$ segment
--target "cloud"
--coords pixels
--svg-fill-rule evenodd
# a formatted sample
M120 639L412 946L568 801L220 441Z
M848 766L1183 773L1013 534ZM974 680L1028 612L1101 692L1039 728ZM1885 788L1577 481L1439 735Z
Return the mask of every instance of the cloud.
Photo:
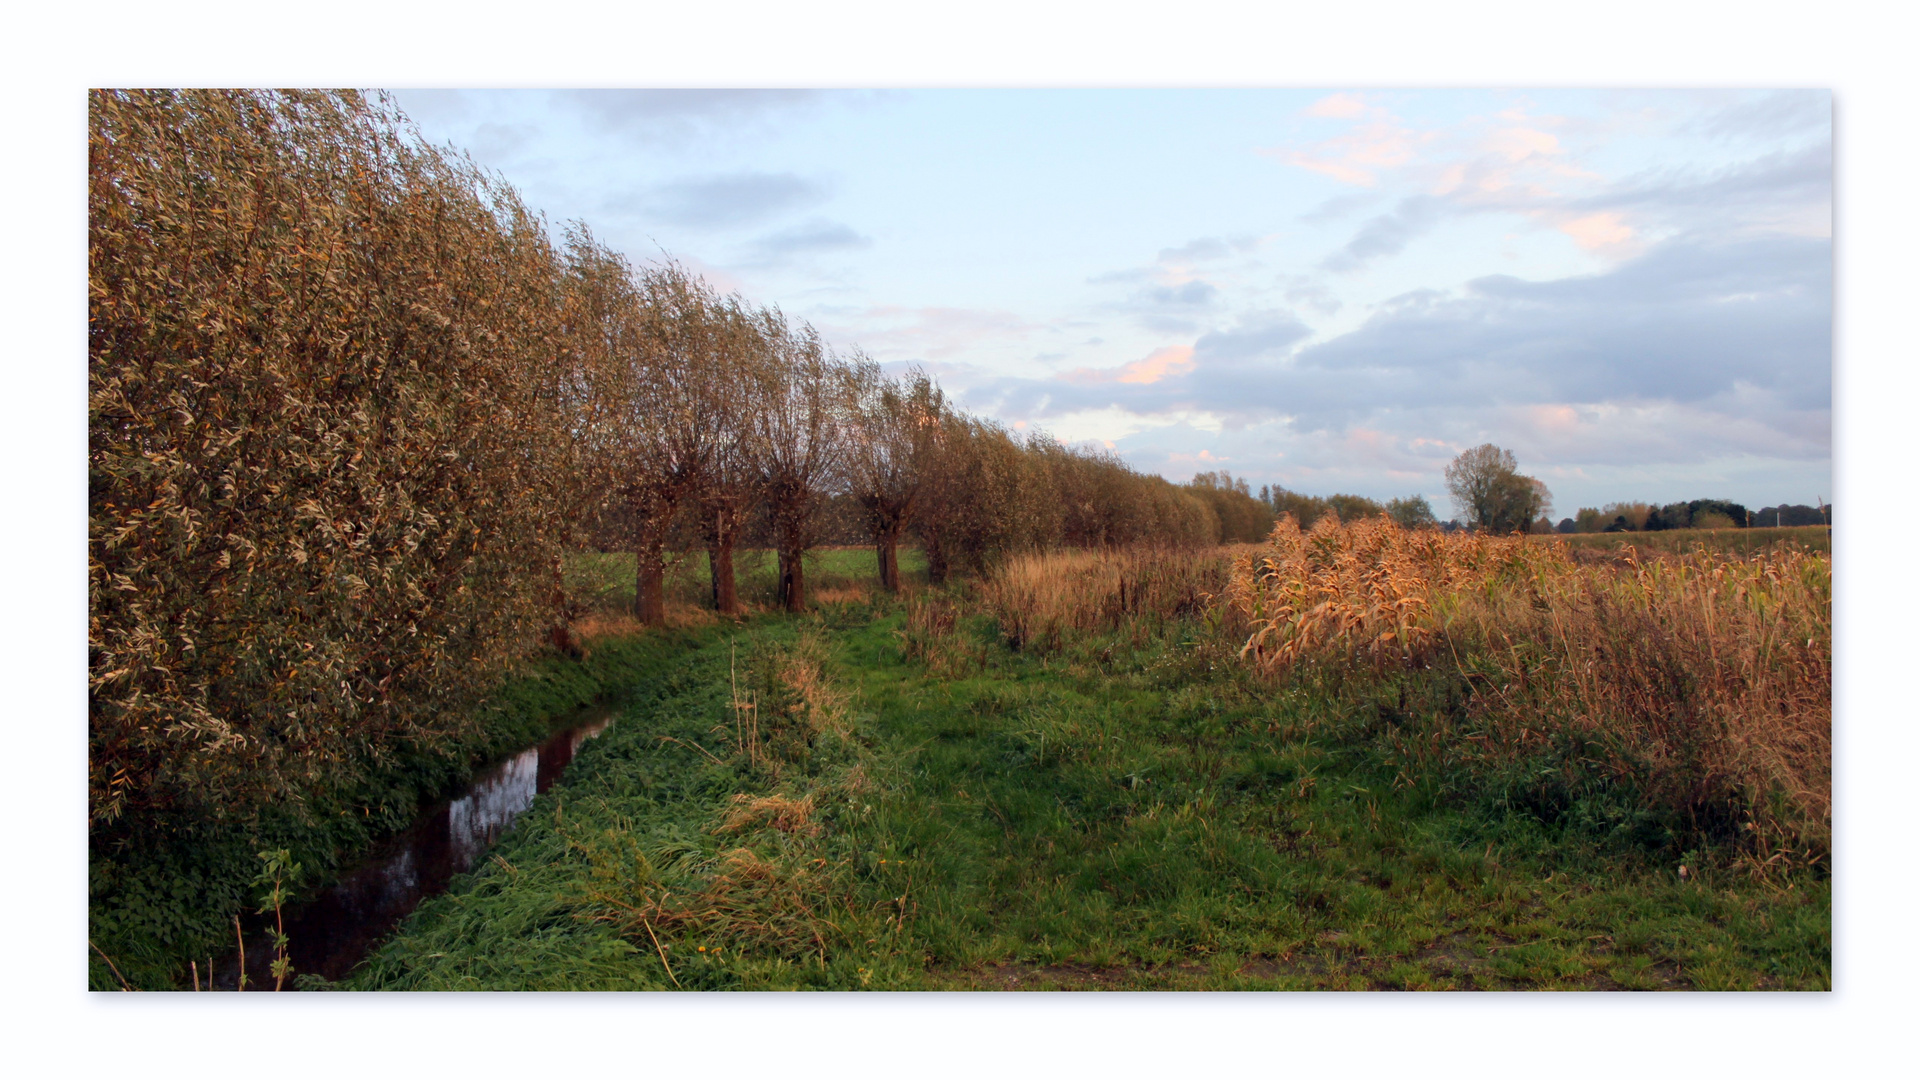
M1103 410L1117 410L1136 417L1167 417L1192 413L1243 418L1247 413L1233 402L1234 395L1245 393L1242 383L1271 379L1293 347L1313 334L1311 329L1283 310L1251 313L1233 327L1201 334L1193 345L1166 346L1114 369L1081 368L1046 379L1004 377L982 381L968 388L968 406L1028 418L1049 417Z
M1208 363L1236 363L1261 360L1276 360L1294 345L1311 336L1314 331L1287 312L1281 311L1251 312L1235 329L1209 332L1197 341L1194 350L1199 359Z
M1150 287L1135 294L1135 302L1143 306L1183 309L1203 308L1211 304L1219 295L1219 290L1209 282L1195 279L1178 285Z
M469 145L471 151L478 159L485 160L513 159L528 147L539 135L538 126L531 124L509 124L494 122L484 122L474 129Z
M1180 263L1218 259L1226 257L1233 251L1224 240L1217 237L1204 237L1193 240L1178 248L1162 249L1155 260L1160 263Z
M1284 310L1251 313L1239 323L1198 335L1190 348L1164 347L1122 367L1047 378L1000 378L977 381L967 391L968 406L1036 420L1108 410L1139 418L1205 417L1233 431L1277 423L1291 437L1410 476L1479 441L1523 446L1550 461L1586 461L1621 465L1706 461L1730 455L1813 461L1831 453L1831 244L1819 238L1772 236L1722 242L1688 238L1663 242L1605 272L1539 281L1502 276L1480 277L1458 291L1418 289L1381 304L1361 327L1316 343L1311 328ZM1355 429L1385 434L1363 447L1348 438Z
M755 241L754 247L765 260L783 260L794 256L846 250L854 250L870 247L873 241L844 224L821 219L816 219L805 224L766 235Z
M1650 170L1629 177L1599 193L1565 201L1560 208L1575 215L1609 211L1636 215L1664 225L1697 232L1779 230L1828 235L1831 229L1833 161L1831 141L1823 140L1794 150L1774 152L1705 173L1668 169Z
M696 134L704 129L756 122L818 104L825 96L822 91L789 89L639 89L631 90L572 90L559 92L559 99L579 112L592 125L606 131L652 138L678 138Z
M1375 259L1400 253L1414 239L1432 229L1445 214L1445 206L1441 200L1428 196L1415 196L1402 200L1393 212L1369 220L1344 247L1323 260L1320 268L1338 273L1357 271Z
M1302 276L1286 280L1285 298L1289 303L1305 307L1323 316L1331 316L1337 313L1344 305L1326 284Z
M1610 272L1536 283L1499 275L1474 280L1460 297L1426 291L1400 299L1348 334L1300 351L1283 397L1270 402L1271 408L1296 412L1310 425L1336 428L1378 407L1440 405L1466 409L1505 404L1666 400L1698 404L1758 391L1780 410L1831 408L1831 246L1823 239L1771 237L1730 243L1668 242Z
M1349 93L1337 93L1317 101L1303 110L1303 115L1319 118L1333 118L1348 119L1366 115L1371 111L1380 111L1368 106L1361 96Z
M1162 249L1156 257L1155 263L1162 266L1180 266L1205 261L1215 261L1250 252L1258 248L1261 242L1258 237L1244 236L1230 238L1211 236L1194 239L1179 247Z
M1403 166L1413 160L1418 144L1425 140L1420 134L1390 118L1381 118L1357 126L1350 132L1295 151L1272 151L1289 164L1328 176L1340 182L1365 187L1374 187L1378 182L1381 172Z
M1606 212L1586 215L1561 222L1558 227L1584 249L1597 250L1625 244L1633 240L1636 232L1623 221L1621 214L1614 212Z
M931 306L912 308L890 305L864 308L856 312L836 313L835 319L819 319L820 330L834 341L858 341L877 357L887 360L929 362L980 349L1006 349L1020 344L1048 327L1006 310Z
M1149 285L1136 290L1123 301L1107 305L1107 309L1132 315L1140 325L1157 333L1192 333L1199 329L1199 320L1215 309L1222 295L1218 287L1203 279L1193 278L1166 284Z
M1709 170L1657 167L1611 182L1585 165L1559 132L1587 128L1563 117L1531 114L1521 108L1416 134L1376 106L1358 112L1331 108L1323 113L1353 120L1349 133L1305 149L1272 151L1292 163L1370 186L1381 186L1391 173L1396 186L1423 189L1363 223L1345 246L1324 258L1319 269L1346 274L1399 253L1449 215L1511 214L1562 233L1584 250L1614 262L1644 254L1654 242L1684 230L1700 236L1778 233L1824 236L1831 234L1832 150L1830 138L1822 138ZM1826 132L1826 94L1755 97L1713 115L1714 130ZM1369 193L1332 198L1301 218L1306 223L1324 225L1382 196ZM1382 142L1382 124L1399 133Z
M1363 192L1332 197L1326 200L1307 213L1299 216L1298 221L1308 224L1322 224L1346 217L1357 211L1382 201L1386 197L1380 194Z
M1766 140L1830 131L1833 117L1831 92L1824 90L1785 90L1763 94L1714 111L1679 129L1684 134L1698 133L1717 138L1752 138Z
M790 173L741 172L733 174L686 179L662 185L631 201L650 217L670 224L700 228L723 228L754 224L796 208L823 202L828 196L823 186Z
M1159 283L1160 289L1143 291L1132 302L1150 307L1172 303L1191 302L1198 297L1190 293L1184 302L1174 295L1180 287L1192 285L1194 278L1193 266L1199 263L1217 263L1237 255L1245 255L1256 251L1264 241L1262 237L1242 235L1233 237L1210 236L1195 238L1178 247L1162 248L1150 265L1127 268L1094 275L1085 279L1088 284L1133 284L1150 281Z
M1310 118L1355 121L1347 132L1298 149L1274 148L1259 151L1294 166L1325 175L1343 183L1366 187L1376 186L1383 172L1397 169L1414 160L1417 147L1431 138L1431 133L1417 132L1383 106L1369 104L1362 95L1337 93L1317 101L1301 112Z
M1193 368L1195 348L1188 346L1172 346L1156 350L1144 358L1111 370L1081 368L1059 376L1064 381L1088 385L1116 382L1121 384L1148 385L1157 383L1171 375L1184 375Z

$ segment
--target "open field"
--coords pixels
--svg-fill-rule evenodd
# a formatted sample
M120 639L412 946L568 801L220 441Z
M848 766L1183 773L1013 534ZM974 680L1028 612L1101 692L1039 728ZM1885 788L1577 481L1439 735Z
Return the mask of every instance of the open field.
M1715 552L1742 555L1758 554L1793 544L1809 551L1831 553L1830 529L1824 525L1785 527L1761 527L1741 529L1679 529L1650 532L1563 534L1539 535L1535 539L1541 542L1561 542L1577 550L1614 551L1630 545L1642 553L1676 554L1691 551L1697 546Z
M1826 560L1787 551L1748 576L1728 561L1627 572L1569 561L1529 542L1480 540L1429 554L1350 526L1234 554L1072 553L1017 561L990 582L829 605L806 619L767 616L703 636L667 674L649 680L478 871L426 906L347 985L356 988L1301 988L1826 989L1832 983L1827 801ZM1630 692L1656 670L1693 671L1705 659L1732 674L1668 694L1657 718ZM1582 677L1550 643L1607 655L1613 674ZM1645 621L1674 631L1644 650ZM1249 626L1268 631L1245 653ZM1294 604L1301 581L1318 600Z

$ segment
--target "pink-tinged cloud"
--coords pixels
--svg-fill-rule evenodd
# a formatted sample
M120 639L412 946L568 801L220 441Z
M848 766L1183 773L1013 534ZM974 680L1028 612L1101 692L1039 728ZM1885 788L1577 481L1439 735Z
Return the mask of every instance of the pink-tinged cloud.
M1345 93L1336 93L1314 103L1303 111L1306 116L1322 118L1351 119L1365 114L1369 108L1363 100L1356 95Z
M1168 465L1215 465L1232 461L1231 457L1216 456L1208 450L1203 449L1193 454L1178 452L1170 452L1167 456Z
M1488 138L1486 143L1487 149L1504 157L1511 162L1518 162L1534 156L1549 157L1562 153L1558 138L1549 133L1530 128L1512 127L1495 131Z
M1462 448L1457 444L1448 441L1423 436L1411 439L1408 444L1410 448L1416 451L1422 451L1432 448L1434 451L1452 455Z
M1544 432L1569 432L1579 428L1581 420L1578 411L1571 406L1562 404L1543 404L1530 407L1528 411L1530 420L1535 428Z
M1619 213L1608 212L1592 214L1560 223L1558 228L1583 248L1590 251L1628 243L1634 238L1634 230L1626 224Z
M1326 175L1345 183L1369 187L1377 183L1379 171L1403 166L1414 158L1416 144L1421 138L1411 129L1398 126L1388 118L1359 126L1347 134L1324 141L1306 149L1286 153L1283 158L1288 164Z
M1192 370L1194 349L1190 346L1170 346L1155 351L1144 358L1115 369L1080 368L1059 376L1062 380L1085 385L1093 385L1112 382L1140 385L1154 384L1171 375L1182 375Z

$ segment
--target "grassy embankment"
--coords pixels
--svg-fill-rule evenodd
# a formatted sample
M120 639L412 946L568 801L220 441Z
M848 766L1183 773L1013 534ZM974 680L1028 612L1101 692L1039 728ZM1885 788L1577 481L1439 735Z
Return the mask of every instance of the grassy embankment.
M1830 984L1830 899L1820 824L1784 790L1751 791L1752 755L1658 759L1640 728L1613 744L1542 723L1509 731L1501 711L1518 699L1489 664L1373 672L1346 664L1277 675L1239 659L1229 618L1206 596L1227 582L1225 559L1066 556L1014 568L991 586L832 607L806 620L762 619L701 647L645 691L504 840L491 861L423 909L349 984L361 988L807 988L1076 987L1149 988L1827 988ZM1701 815L1693 799L1747 799L1745 815Z
M538 742L553 725L587 704L657 679L690 649L719 640L725 627L711 612L700 609L704 559L682 560L675 564L670 632L639 635L623 612L631 605L633 580L631 555L577 555L570 570L577 583L591 584L601 613L587 620L588 655L578 659L549 655L532 659L492 696L471 739L421 748L382 762L354 789L312 793L305 803L234 825L203 824L174 843L133 850L95 850L89 864L89 986L108 991L127 983L144 990L189 986L190 964L231 954L235 913L250 916L260 904L251 881L261 866L257 851L285 849L306 871L291 892L293 902L324 889L373 844L410 824L419 808L447 795L488 764ZM860 597L874 574L875 556L869 549L825 549L808 554L807 569L814 587L827 597ZM772 607L775 584L771 552L743 553L742 597L762 607ZM922 565L902 558L909 569Z

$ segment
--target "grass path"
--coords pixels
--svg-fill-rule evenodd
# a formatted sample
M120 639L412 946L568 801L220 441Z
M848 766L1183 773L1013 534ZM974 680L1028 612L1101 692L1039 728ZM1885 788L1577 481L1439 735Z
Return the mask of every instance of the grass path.
M1711 871L1682 882L1671 859L1554 831L1523 814L1490 812L1382 771L1336 707L1301 693L1265 694L1178 643L1073 670L992 648L966 677L935 678L900 655L898 613L849 606L807 623L767 619L743 627L734 646L708 644L634 699L613 729L584 749L564 781L538 801L482 868L424 906L348 985L393 989L960 988L1826 989L1830 984L1830 897L1824 880L1770 885ZM768 740L750 762L732 721L735 694L755 696Z

